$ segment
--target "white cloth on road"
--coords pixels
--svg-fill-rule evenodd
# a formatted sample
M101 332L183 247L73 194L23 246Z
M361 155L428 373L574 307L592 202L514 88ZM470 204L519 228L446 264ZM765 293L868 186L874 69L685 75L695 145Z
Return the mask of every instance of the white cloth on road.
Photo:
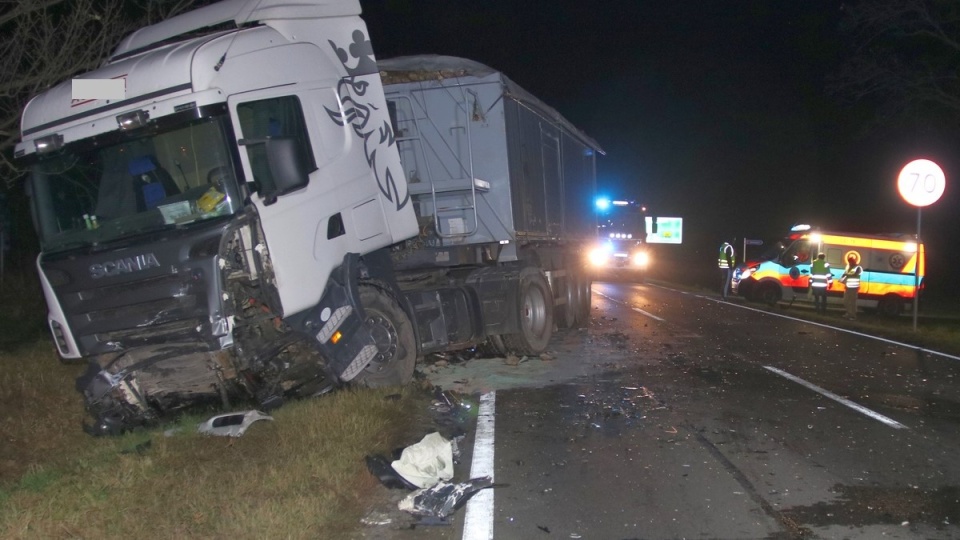
M444 438L438 433L434 432L424 436L420 442L406 448L402 451L400 459L391 463L392 468L405 479L420 488L425 488L433 486L442 480L450 480L453 476L453 449L451 441Z

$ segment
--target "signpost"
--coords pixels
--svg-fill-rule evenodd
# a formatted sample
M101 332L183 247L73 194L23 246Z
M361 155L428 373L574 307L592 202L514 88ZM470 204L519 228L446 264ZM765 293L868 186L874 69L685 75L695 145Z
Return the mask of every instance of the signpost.
M916 236L917 262L915 266L915 283L913 309L913 330L917 331L917 323L918 307L921 234L921 208L934 203L941 197L945 189L945 176L941 168L934 162L924 159L918 159L908 163L901 171L898 177L898 189L901 196L906 202L917 207L917 232Z
M742 260L746 263L746 248L748 245L755 246L759 246L763 245L763 240L759 239L752 239L744 238L743 243Z

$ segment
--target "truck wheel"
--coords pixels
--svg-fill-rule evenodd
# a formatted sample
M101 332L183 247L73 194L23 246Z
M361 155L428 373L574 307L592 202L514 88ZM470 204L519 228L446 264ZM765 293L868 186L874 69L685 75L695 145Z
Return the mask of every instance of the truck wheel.
M520 278L518 304L520 332L514 334L504 335L504 341L508 349L518 355L538 355L545 350L552 335L553 327L553 314L552 297L550 289L545 278L539 269L531 267L522 269Z
M590 273L584 273L579 276L578 285L580 289L578 313L578 326L582 327L587 325L591 316L592 304L592 281Z
M563 290L565 299L565 303L556 306L554 313L558 328L574 328L578 326L578 314L580 307L580 298L581 290L579 284L579 276L571 272L563 282Z
M407 315L396 300L385 291L375 286L360 285L360 299L366 314L366 324L371 328L378 352L368 366L354 379L357 383L371 387L377 387L407 384L412 381L417 352L412 325Z
M772 307L776 305L781 300L782 296L781 290L776 284L770 283L763 283L758 286L755 297L762 302Z
M901 314L903 307L903 299L897 295L893 294L888 294L879 300L878 305L878 310L881 315L889 317L896 317Z

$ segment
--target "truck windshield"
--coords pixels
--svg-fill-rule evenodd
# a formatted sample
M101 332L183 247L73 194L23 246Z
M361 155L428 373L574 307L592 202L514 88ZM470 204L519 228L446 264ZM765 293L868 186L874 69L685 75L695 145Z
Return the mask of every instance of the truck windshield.
M633 206L613 206L601 215L599 221L599 235L603 237L624 238L628 237L632 239L641 240L645 239L646 234L645 216L641 210Z
M132 235L195 223L232 214L240 209L240 199L225 115L198 119L195 111L188 117L170 118L129 134L114 133L100 140L83 142L69 146L62 152L41 160L31 167L33 209L44 251L52 251L102 243Z

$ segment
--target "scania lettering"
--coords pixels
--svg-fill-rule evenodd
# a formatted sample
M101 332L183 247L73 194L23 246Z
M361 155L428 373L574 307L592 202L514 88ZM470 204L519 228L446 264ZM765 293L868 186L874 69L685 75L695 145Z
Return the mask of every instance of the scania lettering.
M159 262L154 254L151 253L130 258L119 259L115 261L109 261L105 263L91 265L90 270L91 276L95 279L107 276L116 276L122 273L126 273L138 271L160 266Z
M335 384L394 385L410 382L418 356L487 342L498 351L534 356L546 350L554 329L582 325L590 318L590 274L585 269L588 243L597 237L592 203L599 145L547 105L492 68L460 57L422 56L377 61L357 0L225 0L138 30L124 39L100 68L79 77L84 80L124 80L124 96L73 100L68 80L33 98L24 109L16 156L31 172L26 186L42 248L37 263L49 312L49 325L61 357L88 361L89 370L78 382L94 420L89 428L95 434L119 433L196 403L250 401L265 410L292 398L322 394Z
M793 228L785 240L758 260L745 263L736 268L732 280L733 293L751 300L760 300L772 306L783 299L791 302L812 300L808 295L811 265L818 253L824 253L834 280L827 292L828 304L842 304L844 285L838 280L845 268L847 258L852 255L862 267L858 299L858 306L878 310L885 315L896 316L912 303L917 294L917 281L922 291L924 274L924 246L916 242L915 236L907 234L874 235L819 231L804 224Z

